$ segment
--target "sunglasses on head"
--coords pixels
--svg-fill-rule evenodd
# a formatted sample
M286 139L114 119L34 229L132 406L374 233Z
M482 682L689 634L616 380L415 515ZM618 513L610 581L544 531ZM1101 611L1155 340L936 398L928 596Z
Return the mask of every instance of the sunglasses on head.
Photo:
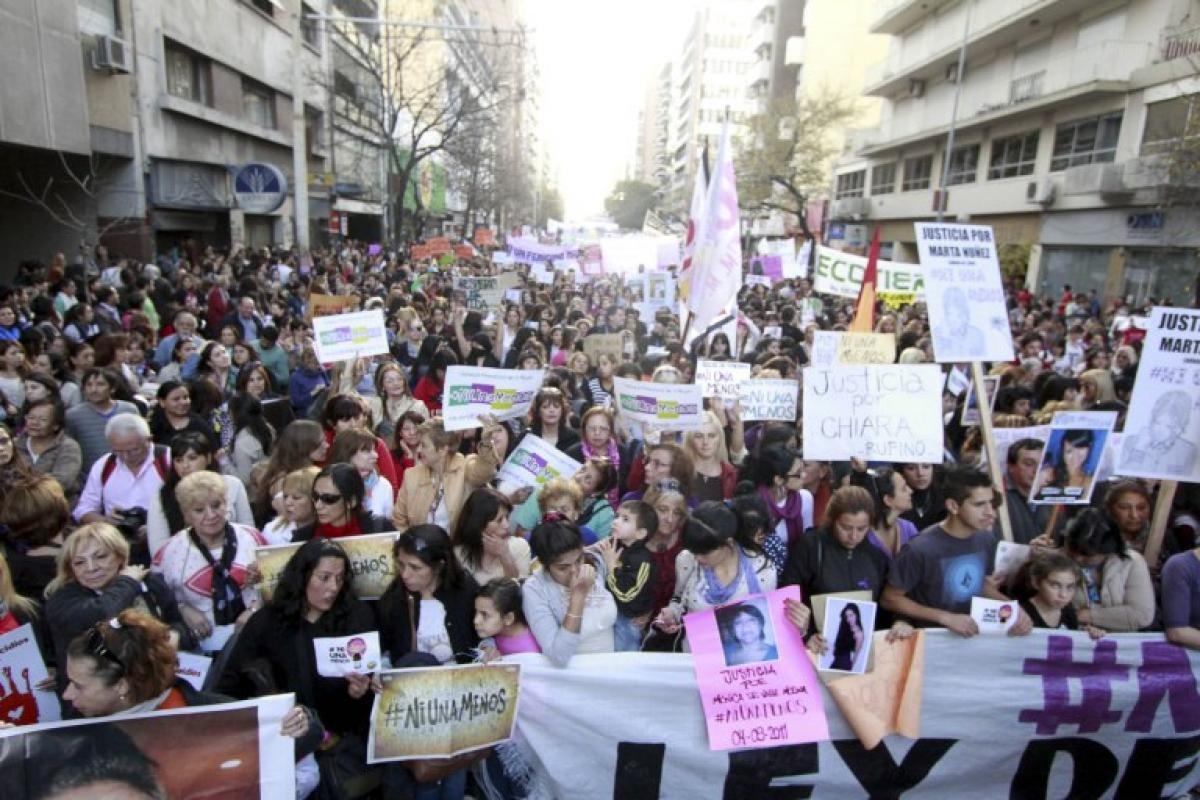
M327 506L336 504L342 502L343 498L340 494L320 493L322 492L312 491L312 501L315 503L319 502Z
M106 659L118 666L124 672L126 669L124 662L107 646L104 636L99 627L94 626L89 630L88 637L86 644L89 652L96 657Z
M398 539L397 543L402 549L409 550L416 553L423 553L428 549L429 545L425 540L417 536L405 533Z

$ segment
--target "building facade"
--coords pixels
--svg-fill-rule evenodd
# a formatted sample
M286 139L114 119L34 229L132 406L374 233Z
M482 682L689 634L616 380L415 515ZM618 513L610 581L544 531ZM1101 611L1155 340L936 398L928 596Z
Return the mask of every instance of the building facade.
M1188 153L1200 122L1194 102L1200 90L1200 4L1192 0L888 0L880 3L871 30L892 37L887 58L867 75L863 92L883 100L882 123L851 138L851 150L833 170L833 232L856 230L855 239L865 239L865 229L878 225L887 256L915 262L913 221L932 219L937 202L944 205L946 219L993 225L1003 253L1010 253L1013 270L1027 266L1026 279L1031 288L1058 293L1065 286L1133 300L1190 298L1196 277L1200 222L1187 188L1200 183L1188 170ZM947 138L956 101L955 141L947 156ZM966 30L965 68L959 73L957 56Z

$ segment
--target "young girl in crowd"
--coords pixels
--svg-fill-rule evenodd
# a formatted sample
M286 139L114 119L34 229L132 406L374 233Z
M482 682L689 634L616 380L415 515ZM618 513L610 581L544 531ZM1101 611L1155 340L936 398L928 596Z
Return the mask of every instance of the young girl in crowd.
M480 646L485 662L501 656L527 652L541 652L540 647L527 626L522 607L522 593L520 581L510 578L495 578L481 588L474 601L474 627L480 639Z
M1045 551L1035 555L1019 569L1013 579L1014 591L1022 608L1032 621L1034 628L1076 630L1085 630L1095 639L1102 637L1105 631L1090 625L1081 625L1072 602L1075 597L1081 578L1080 569L1072 559L1060 553Z

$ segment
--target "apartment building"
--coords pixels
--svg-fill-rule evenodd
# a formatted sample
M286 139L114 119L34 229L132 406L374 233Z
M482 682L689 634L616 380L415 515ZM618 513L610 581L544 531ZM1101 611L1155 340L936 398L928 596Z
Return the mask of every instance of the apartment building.
M1187 0L881 0L870 30L892 37L887 58L868 73L862 93L884 101L880 126L857 133L834 171L831 233L879 227L886 255L904 261L916 261L912 222L933 217L936 190L943 187L946 218L993 225L1002 249L1028 259L1027 282L1034 289L1057 292L1065 285L1114 297L1182 299L1191 296L1197 272L1196 249L1200 244L1200 217L1191 203L1174 204L1172 188L1195 180L1172 167L1180 150L1189 146L1195 133L1194 100L1200 90L1200 2ZM947 137L957 101L954 148L947 154ZM966 31L965 67L960 73L957 56Z
M672 91L672 63L667 61L655 68L646 82L645 93L638 117L638 137L635 153L634 177L643 182L664 188L670 177L667 167L668 145L670 131Z

